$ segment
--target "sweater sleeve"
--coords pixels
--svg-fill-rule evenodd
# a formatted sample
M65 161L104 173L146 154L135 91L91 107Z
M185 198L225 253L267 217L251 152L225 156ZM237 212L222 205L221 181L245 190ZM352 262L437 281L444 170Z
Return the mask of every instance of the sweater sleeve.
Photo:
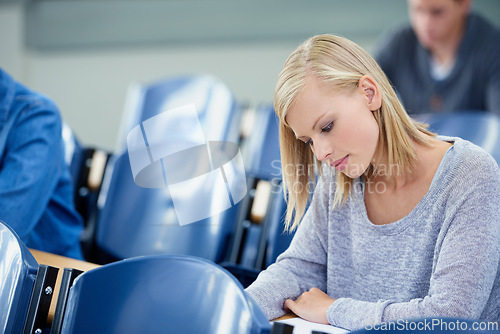
M470 319L478 319L486 305L491 293L499 267L500 257L500 205L498 199L500 188L500 178L497 165L491 157L486 161L475 161L471 164L463 163L449 186L451 189L444 217L445 221L439 233L435 250L435 256L429 290L426 296L403 302L398 302L388 299L369 302L345 298L338 298L326 312L330 324L350 329L359 328L377 323L402 319L443 316Z
M278 257L276 262L260 273L255 282L246 289L249 294L259 305L269 319L274 319L285 314L282 306L287 298L295 299L303 293L314 286L326 292L326 268L327 258L326 251L328 208L328 187L324 186L324 181L320 180L314 192L313 200L302 220L288 249Z

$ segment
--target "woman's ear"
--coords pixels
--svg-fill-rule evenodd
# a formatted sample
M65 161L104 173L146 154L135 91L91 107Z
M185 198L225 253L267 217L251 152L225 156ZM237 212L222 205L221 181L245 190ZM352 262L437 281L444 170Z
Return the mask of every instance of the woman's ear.
M358 84L358 88L360 92L366 99L367 105L371 111L376 111L380 109L382 100L381 96L381 92L375 80L370 76L366 75L361 77Z

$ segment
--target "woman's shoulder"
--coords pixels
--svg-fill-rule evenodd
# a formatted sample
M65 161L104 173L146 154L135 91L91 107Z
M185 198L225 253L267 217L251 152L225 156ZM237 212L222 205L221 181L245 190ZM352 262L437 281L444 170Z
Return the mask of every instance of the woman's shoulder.
M451 161L457 169L467 173L473 172L480 168L485 171L488 170L497 173L499 170L498 164L492 156L481 147L467 140L456 137L449 137L439 136L440 139L454 142L452 148L454 154L451 155Z
M470 184L477 184L481 182L491 182L500 183L500 169L495 159L487 152L482 148L472 142L456 137L449 137L439 136L438 139L454 142L443 159L443 163L442 172L451 183L457 183L463 186Z

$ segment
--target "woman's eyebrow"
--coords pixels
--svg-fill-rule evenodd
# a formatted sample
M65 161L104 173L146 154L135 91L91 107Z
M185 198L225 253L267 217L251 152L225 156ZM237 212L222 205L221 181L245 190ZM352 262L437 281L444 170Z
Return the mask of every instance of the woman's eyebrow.
M314 130L319 121L325 116L327 112L324 113L318 117L314 124L313 125L312 129Z
M326 111L325 113L324 113L318 117L314 124L313 123L312 130L314 130L318 123L327 113ZM306 136L300 135L300 136L295 133L295 131L293 131L296 138L300 140L302 138L309 138Z

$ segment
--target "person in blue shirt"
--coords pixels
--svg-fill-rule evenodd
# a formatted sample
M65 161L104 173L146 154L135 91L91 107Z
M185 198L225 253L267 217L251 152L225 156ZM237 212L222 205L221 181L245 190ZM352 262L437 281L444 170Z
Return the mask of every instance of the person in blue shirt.
M384 36L375 53L375 58L394 86L405 107L409 114L415 114L446 111L450 112L461 111L486 111L500 113L500 30L477 13L471 12L470 0L408 0L408 8L411 25L399 27Z
M0 68L0 220L12 227L27 246L31 248L79 259L83 259L79 241L83 225L82 219L74 208L73 189L69 169L64 158L65 149L61 133L62 121L57 106L48 98L29 89L16 81L7 73Z

